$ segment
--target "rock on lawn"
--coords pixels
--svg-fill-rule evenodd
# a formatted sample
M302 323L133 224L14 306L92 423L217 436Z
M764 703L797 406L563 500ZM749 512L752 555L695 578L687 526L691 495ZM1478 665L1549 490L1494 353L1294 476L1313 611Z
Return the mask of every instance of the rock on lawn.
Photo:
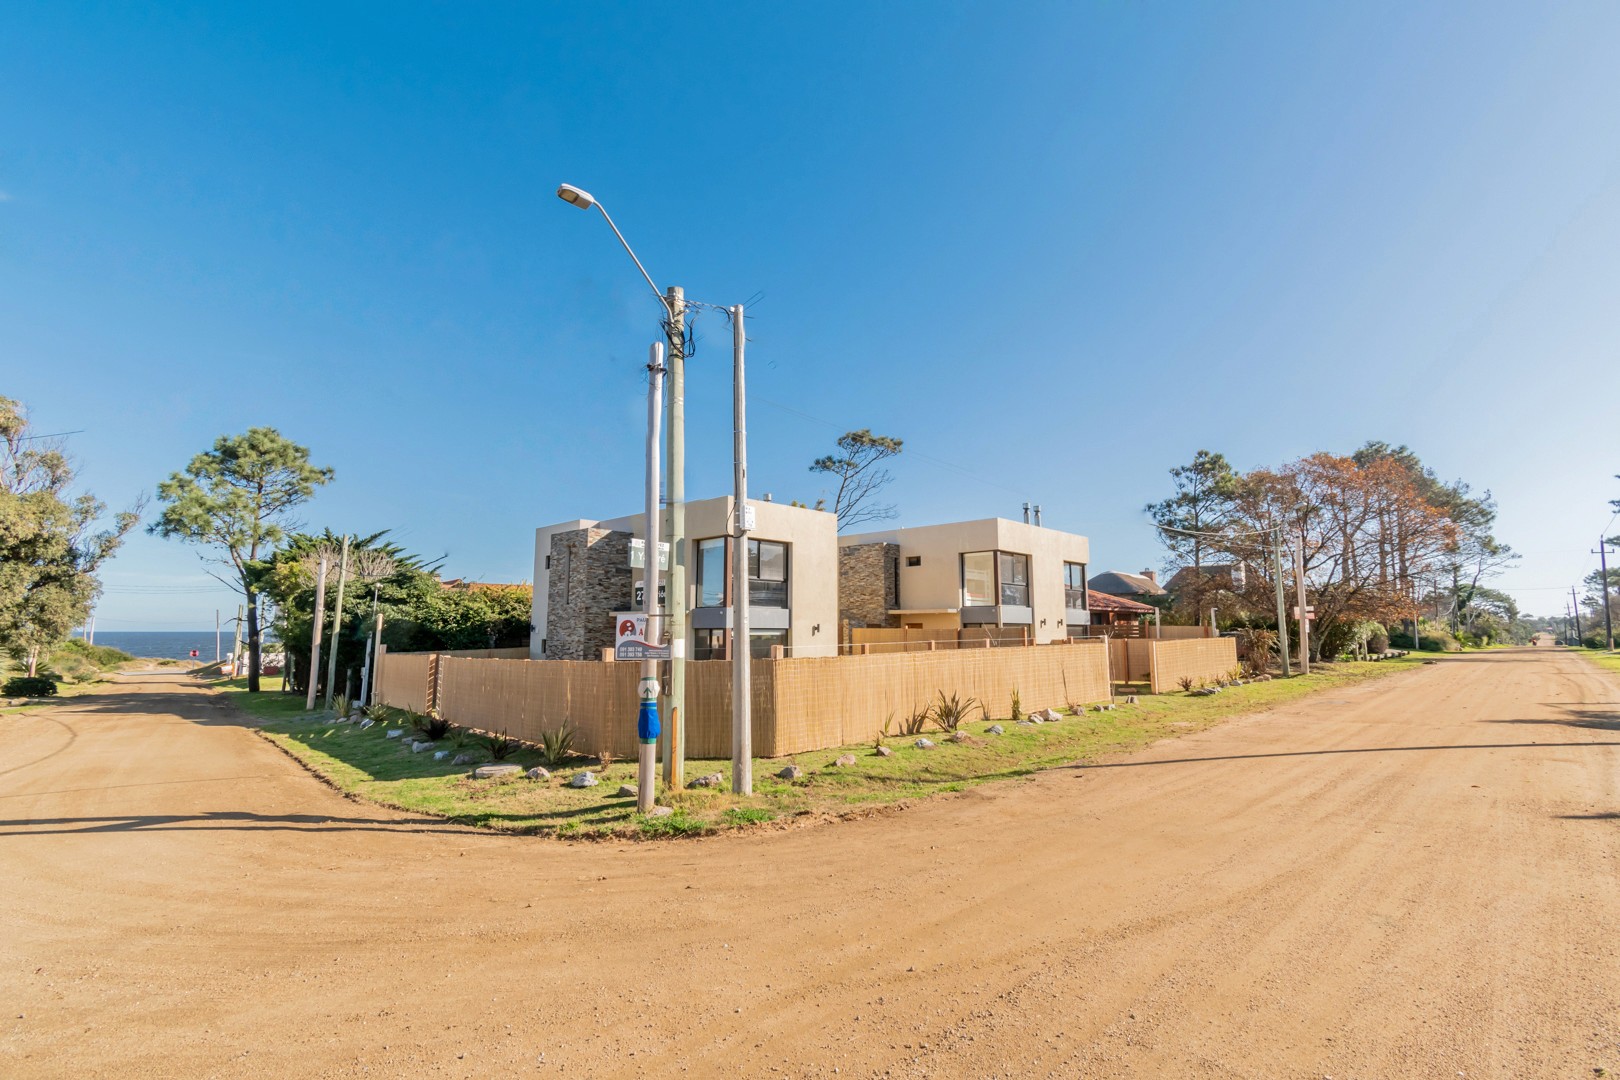
M514 776L522 771L520 766L515 764L490 764L477 767L473 773L474 778L481 779L488 779L509 776Z
M601 781L591 772L587 770L574 775L570 780L568 786L572 788L585 788L596 785Z

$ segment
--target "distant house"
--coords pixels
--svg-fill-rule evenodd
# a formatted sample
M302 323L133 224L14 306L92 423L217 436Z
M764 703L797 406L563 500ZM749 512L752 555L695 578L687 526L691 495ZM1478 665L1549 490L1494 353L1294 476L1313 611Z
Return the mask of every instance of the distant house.
M1168 579L1163 590L1173 596L1184 591L1205 592L1216 589L1233 591L1234 567L1238 564L1225 563L1221 564L1206 564L1199 567L1188 566L1179 569Z
M1139 633L1144 621L1158 610L1152 606L1122 597L1092 590L1089 596L1091 616L1090 632L1092 636L1120 634L1126 636L1134 636Z
M1114 571L1107 571L1093 576L1089 584L1092 591L1130 599L1165 595L1166 590L1158 584L1156 571L1145 569L1138 574Z

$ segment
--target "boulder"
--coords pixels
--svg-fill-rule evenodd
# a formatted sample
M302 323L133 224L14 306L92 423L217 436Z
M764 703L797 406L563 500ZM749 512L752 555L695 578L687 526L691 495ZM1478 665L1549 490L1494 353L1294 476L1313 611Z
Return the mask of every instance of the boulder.
M848 767L856 764L856 759L854 755L850 754L844 754L836 758L832 763L833 766L842 767Z
M451 763L454 765L465 765L474 763L475 759L473 755L463 753L456 756Z
M986 735L1002 735L1006 732L1004 728L1000 723L989 726L986 731Z
M391 739L396 739L402 737L404 733L402 729L391 729L386 734L386 738Z
M450 752L446 750L440 750L435 752L433 756L435 761L443 761L450 756Z
M522 771L521 766L514 764L488 764L474 768L473 775L475 779L490 779L517 775Z
M597 785L600 781L595 774L587 770L574 775L569 781L568 786L572 788L586 788Z
M432 748L436 744L426 741L416 741L411 743L411 753L419 753Z
M638 794L638 787L634 785L623 784L616 790L615 797L637 798Z
M788 765L774 774L781 779L791 781L799 779L803 776L803 770L796 765Z
M936 744L925 736L917 739L914 744L916 748L924 750L934 748Z
M697 777L687 782L687 788L718 788L722 786L724 779L721 773L717 772Z
M961 744L968 741L969 737L968 733L959 729L952 732L948 738L950 742Z
M546 780L550 778L550 772L545 768L541 766L535 766L527 771L525 775L528 779L535 780Z
M663 818L672 816L674 812L673 808L666 806L660 806L656 805L648 810L645 816L649 818Z
M1139 699L1137 695L1130 695L1125 699L1127 704L1135 705L1139 703Z
M880 745L875 748L874 755L881 757L888 757L893 755L894 751L889 747L885 745Z
M1053 709L1049 708L1042 710L1036 714L1043 722L1051 723L1059 721L1061 717L1059 713Z
M374 725L375 721L369 718L365 718L360 722L359 726L362 730Z

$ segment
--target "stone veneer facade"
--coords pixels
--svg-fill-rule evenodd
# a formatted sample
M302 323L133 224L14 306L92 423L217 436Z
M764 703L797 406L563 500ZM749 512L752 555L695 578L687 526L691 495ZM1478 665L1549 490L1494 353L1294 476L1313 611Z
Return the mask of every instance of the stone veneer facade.
M544 629L546 659L595 660L615 642L612 614L632 608L634 572L629 565L629 532L590 528L554 533L551 538L546 625Z
M876 542L840 547L838 593L841 622L850 627L893 627L899 625L897 617L890 615L891 610L899 607L898 586L899 544Z

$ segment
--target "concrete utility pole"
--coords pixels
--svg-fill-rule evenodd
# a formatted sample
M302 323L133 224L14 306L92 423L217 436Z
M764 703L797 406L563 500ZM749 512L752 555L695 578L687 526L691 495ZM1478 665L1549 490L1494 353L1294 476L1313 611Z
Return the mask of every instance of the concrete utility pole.
M221 652L221 634L220 611L216 608L216 652L215 663L219 663L222 659Z
M744 306L739 304L731 308L734 358L734 483L735 536L733 556L732 719L732 789L734 794L752 795L751 726L751 654L749 576L749 537L753 514L747 502L747 456L744 360L745 339Z
M646 643L655 644L661 640L658 597L660 534L659 480L660 474L660 424L663 406L664 345L656 343L651 346L647 370L649 375L644 516L644 541L643 610L646 617ZM642 659L639 683L637 807L640 813L650 812L655 802L656 765L655 756L659 737L658 694L658 660ZM673 755L665 755L667 764Z
M1291 676L1291 670L1289 633L1286 623L1286 601L1282 552L1282 531L1280 525L1274 529L1272 537L1273 543L1275 587L1280 653L1283 677L1287 678Z
M668 383L667 533L670 550L666 604L670 651L670 681L666 695L669 717L669 750L665 758L664 778L667 785L678 790L684 786L686 669L687 653L686 537L684 495L684 343L685 299L681 286L668 287L664 301L667 309ZM649 560L656 560L656 550L649 551Z
M1299 664L1302 675L1308 675L1310 671L1309 649L1310 623L1306 593L1304 544L1306 539L1303 526L1300 531L1300 541L1295 557L1295 571L1300 643Z
M325 708L331 708L335 691L335 680L339 648L344 588L348 566L348 558L350 539L346 534L343 539L335 607L333 617L329 658L329 666L325 699Z
M1607 575L1606 556L1608 541L1600 538L1599 548L1595 551L1600 557L1600 576L1603 600L1604 624L1605 628L1606 650L1610 652L1614 652L1614 644L1610 606L1610 583Z
M327 557L324 553L320 556L318 565L312 634L311 653L306 700L306 711L313 711L317 692L318 673L324 609L325 584L327 573Z
M234 621L232 657L232 678L237 674L240 658L244 612L243 606L239 605L237 616Z

